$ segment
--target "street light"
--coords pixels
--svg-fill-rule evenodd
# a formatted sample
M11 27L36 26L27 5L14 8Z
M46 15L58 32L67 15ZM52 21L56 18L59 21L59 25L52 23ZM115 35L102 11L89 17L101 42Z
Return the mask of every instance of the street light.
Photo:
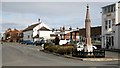
M80 30L81 29L77 27L76 29L78 30L79 34L79 41L81 42Z

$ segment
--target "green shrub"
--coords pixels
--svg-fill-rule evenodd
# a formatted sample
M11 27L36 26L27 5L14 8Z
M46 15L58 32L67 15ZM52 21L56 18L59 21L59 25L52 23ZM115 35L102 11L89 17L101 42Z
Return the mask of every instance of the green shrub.
M53 45L52 48L53 52L55 52L56 54L58 47L59 49L60 45Z
M66 54L71 54L74 47L72 46L66 46Z
M75 47L72 46L60 46L57 51L57 53L62 54L71 54L72 53L72 49Z
M53 52L58 53L63 55L66 54L71 54L74 47L73 45L66 46L64 45L57 45L49 44L45 44L45 48L44 46L45 50L46 50L50 52Z
M65 54L65 51L64 46L60 46L57 50L56 52L63 55Z

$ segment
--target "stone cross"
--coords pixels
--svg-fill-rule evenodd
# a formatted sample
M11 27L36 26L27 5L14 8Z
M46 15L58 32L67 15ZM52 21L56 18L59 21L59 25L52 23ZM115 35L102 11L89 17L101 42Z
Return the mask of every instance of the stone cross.
M85 49L86 52L92 52L93 51L91 41L91 34L90 30L91 32L90 28L91 30L90 25L90 21L91 23L90 19L89 10L89 5L87 3L87 9L86 13L85 26L86 30L85 35L86 38L85 43L86 46Z

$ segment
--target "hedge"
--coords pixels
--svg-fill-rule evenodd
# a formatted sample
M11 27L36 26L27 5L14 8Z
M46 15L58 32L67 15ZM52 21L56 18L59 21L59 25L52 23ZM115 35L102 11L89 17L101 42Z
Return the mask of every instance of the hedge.
M74 47L73 45L66 46L64 45L57 45L45 44L45 45L44 49L50 52L58 53L63 55L66 54L71 54Z

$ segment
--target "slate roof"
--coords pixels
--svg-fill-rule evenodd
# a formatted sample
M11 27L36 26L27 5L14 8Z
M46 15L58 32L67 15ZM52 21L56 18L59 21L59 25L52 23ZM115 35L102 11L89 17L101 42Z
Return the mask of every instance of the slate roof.
M101 35L101 28L103 27L100 26L96 26L98 27L91 27L91 36L97 35ZM80 35L85 36L85 28L80 29L75 31L72 32L79 32ZM79 31L80 30L80 33Z
M32 29L41 23L36 23L38 24L34 24L30 26L28 26L25 30L24 28L23 32L31 30L34 30Z
M39 30L45 31L49 31L51 30L47 28L43 26L43 28L42 26Z
M120 26L120 23L119 23L117 24L116 25L116 26Z
M38 33L35 37L34 35L34 38L39 38L39 34Z

